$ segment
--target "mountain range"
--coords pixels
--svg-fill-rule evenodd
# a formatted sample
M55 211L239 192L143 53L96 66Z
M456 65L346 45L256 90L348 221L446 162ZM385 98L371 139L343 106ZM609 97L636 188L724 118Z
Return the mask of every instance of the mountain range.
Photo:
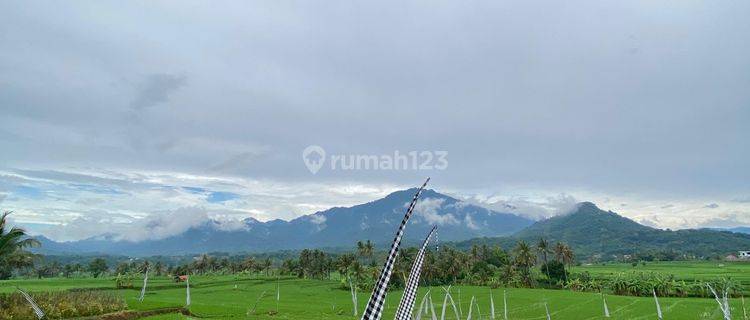
M741 233L750 234L750 227L744 226L740 226L742 227L724 228L713 228L717 230L728 231L737 233Z
M352 247L357 241L370 239L378 246L384 246L389 244L416 189L409 189L392 193L381 199L351 207L336 207L287 221L277 220L262 222L252 218L244 219L242 227L227 231L216 221L209 220L178 235L161 239L136 242L120 240L114 235L103 235L79 241L58 242L42 237L38 237L42 245L38 252L49 254L78 253L121 254L136 256L189 254L208 252L254 252L316 248ZM432 190L425 190L405 233L404 244L420 242L434 224L439 226L438 237L440 241L459 241L479 237L490 237L510 235L532 224L532 220L509 213L498 212L464 202Z
M458 247L467 247L474 244L498 244L509 249L520 239L535 245L541 237L553 244L559 241L570 245L578 257L587 258L596 256L604 260L610 260L627 255L667 254L688 256L698 258L719 257L742 250L750 250L750 234L708 229L663 230L646 226L612 212L602 210L592 203L583 202L571 213L539 221L509 237L480 238L458 243Z
M750 234L710 229L663 230L643 225L610 211L601 210L591 202L582 202L570 213L534 222L526 218L483 208L431 190L425 190L404 235L404 245L411 245L420 242L434 224L439 226L437 241L452 242L459 248L479 244L498 244L510 250L519 239L534 244L542 237L552 243L563 241L573 248L579 258L597 257L608 261L626 255L660 252L695 257L715 257L750 249ZM104 235L74 242L57 242L39 236L42 246L37 252L49 254L112 254L136 256L195 254L209 252L262 252L311 248L352 248L357 241L369 239L382 248L388 245L416 189L395 192L381 199L350 207L336 207L287 221L275 220L263 222L250 218L244 220L241 227L228 230L216 221L209 220L178 235L161 239L136 242L120 240L114 235Z

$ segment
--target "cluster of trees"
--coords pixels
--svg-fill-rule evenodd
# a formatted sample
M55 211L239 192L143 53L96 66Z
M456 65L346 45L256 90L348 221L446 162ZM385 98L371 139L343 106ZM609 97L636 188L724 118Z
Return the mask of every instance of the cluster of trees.
M425 257L421 279L424 284L438 285L464 283L478 285L507 285L523 287L534 287L540 285L563 285L557 283L567 278L569 267L575 262L575 256L570 247L563 243L558 243L552 246L543 238L534 246L520 240L512 250L507 251L498 246L476 245L464 251L448 246L428 250ZM376 253L370 241L358 243L355 252L332 255L319 250L303 250L298 257L284 260L279 269L279 273L307 278L328 279L337 274L345 286L350 281L364 288L374 283L382 267L376 263ZM407 280L411 266L418 252L417 248L409 247L401 250L394 269L394 276L391 281L393 286L402 286Z

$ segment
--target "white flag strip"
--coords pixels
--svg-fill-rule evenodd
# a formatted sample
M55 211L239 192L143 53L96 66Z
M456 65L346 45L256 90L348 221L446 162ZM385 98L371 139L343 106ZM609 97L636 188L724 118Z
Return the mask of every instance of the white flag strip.
M467 317L467 320L471 320L472 319L472 315L473 307L475 301L475 297L473 295L470 301L469 309Z
M652 289L652 291L656 306L657 310L657 316L659 320L662 320L663 318L662 311L656 294L655 289Z
M448 300L449 295L447 291L446 292L442 306L441 319L441 320L445 320L446 311Z
M426 237L412 265L408 279L394 319L397 320L410 320L415 301L421 272L424 260L425 253L427 249L430 239L438 228L434 225Z
M392 274L396 258L406 225L412 214L418 198L426 186L430 179L427 178L423 185L418 189L411 202L397 231L385 263L378 279L374 287L366 308L361 319L364 320L379 320L382 316L383 307L385 303L388 285Z
M40 319L44 318L45 314L44 313L29 294L19 288L16 288L22 295L28 303L29 303L38 319Z
M715 289L711 285L707 283L707 286L710 290L714 296L716 301L719 305L721 311L725 320L731 320L731 311L730 306L728 300L728 287L725 287L723 294L723 298L720 298Z
M421 320L423 314L426 314L426 312L428 309L427 302L428 300L429 290L428 293L424 295L424 296L420 304L420 306L417 313L416 318L415 320ZM410 319L411 319L411 317L407 318Z
M491 319L494 320L495 318L495 311L494 300L491 288L490 291L490 307Z
M190 289L189 280L189 276L187 276L186 279L186 306L190 306L191 302Z
M429 298L429 302L431 315L431 320L437 320L437 316L436 314L434 305L430 294Z
M610 316L609 310L606 302L606 298L604 296L602 292L603 307L604 311L604 316L607 318L611 317Z
M145 272L145 275L143 284L141 292L138 300L140 301L138 302L142 302L144 298L148 280L148 267Z
M351 280L349 277L350 291L353 307L353 316L355 316L355 318L358 314L357 307L358 309L357 294L356 287L353 286Z
M503 292L504 314L504 320L508 320L508 316L507 299L507 293L505 289Z
M548 307L547 303L545 301L544 305L546 313L546 318L547 320L551 320L551 318Z
M447 289L443 287L443 289L446 293L443 303L442 313L441 316L441 320L445 320L446 314L446 309L448 301L450 300L451 305L455 314L455 319L460 319L458 308L456 306L455 302L452 297L450 293L450 285Z

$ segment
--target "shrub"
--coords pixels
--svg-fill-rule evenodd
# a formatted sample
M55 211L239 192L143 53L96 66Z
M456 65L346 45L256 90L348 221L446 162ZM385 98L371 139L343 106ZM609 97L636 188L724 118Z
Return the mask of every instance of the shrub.
M123 297L113 292L103 291L61 291L57 292L51 292L29 293L50 319L93 316L125 310L127 306ZM20 293L13 293L11 294L0 294L0 320L23 319L36 319L32 309Z

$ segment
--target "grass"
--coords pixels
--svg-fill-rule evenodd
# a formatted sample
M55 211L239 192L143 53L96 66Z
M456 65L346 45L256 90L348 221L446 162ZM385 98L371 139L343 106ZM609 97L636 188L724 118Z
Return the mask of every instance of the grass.
M51 278L37 279L28 279L8 280L0 281L0 293L11 293L16 291L15 287L17 286L26 291L57 291L75 289L82 289L103 288L110 289L114 288L114 278Z
M340 289L338 282L289 278L279 280L281 295L278 314L270 315L276 308L276 278L238 278L234 276L191 276L191 311L196 317L215 318L248 318L247 313L264 290L267 296L259 302L255 313L248 317L255 319L356 319L352 315L351 299L348 290ZM511 319L545 319L544 302L548 304L553 319L602 319L603 312L600 295L592 293L580 293L561 290L521 289L510 288L508 292L509 314ZM149 279L149 288L143 302L138 302L140 288L118 290L124 297L130 310L150 310L169 307L182 307L185 302L185 284L173 282L165 277L154 277ZM715 300L694 298L660 298L666 319L722 319ZM114 279L46 279L40 280L0 281L0 292L13 291L12 285L18 284L30 291L62 290L72 288L114 288ZM655 319L655 306L652 298L637 297L607 296L607 300L613 319ZM472 294L477 298L483 318L489 316L489 287L460 286L452 288L452 293L458 304L458 290L461 290L461 305L465 318ZM401 291L394 291L388 295L384 318L392 318L401 296ZM502 319L502 288L493 290L498 319ZM439 313L443 299L442 289L432 288L433 300ZM183 319L186 317L176 314L168 314L146 318L151 319ZM369 291L359 295L360 313L369 298ZM742 316L739 300L732 300L733 314ZM428 288L420 288L420 299ZM605 269L598 269L606 273Z

